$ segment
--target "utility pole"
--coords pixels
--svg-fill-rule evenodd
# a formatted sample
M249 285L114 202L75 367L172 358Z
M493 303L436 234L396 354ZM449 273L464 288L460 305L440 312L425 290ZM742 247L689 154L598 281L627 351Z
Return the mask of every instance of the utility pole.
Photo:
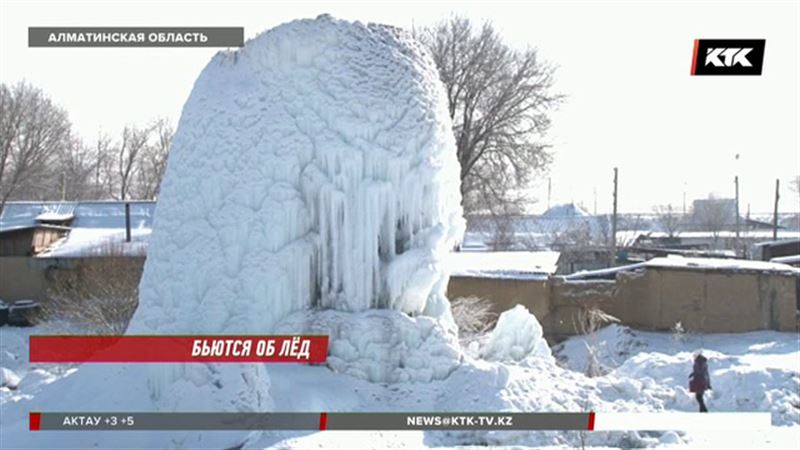
M744 232L746 236L750 236L751 213L750 203L748 203L747 208L745 226L745 230ZM744 259L750 259L750 253L749 246L745 245L744 250Z
M611 243L611 266L613 266L616 261L616 242L618 210L618 168L614 166L613 195L613 207L612 220Z
M737 174L734 179L735 187L735 213L736 217L735 222L735 251L737 256L740 256L740 220L739 197L739 180Z
M778 224L778 208L780 195L779 192L780 180L776 178L775 197L774 204L773 227L773 240L777 240Z
M551 205L551 178L548 178L548 185L547 204L547 209L550 209Z
M126 202L124 206L125 216L125 221L126 233L125 242L131 242L131 224L130 207L130 203Z
M686 193L684 190L683 195L683 202L682 211L682 215L686 216Z

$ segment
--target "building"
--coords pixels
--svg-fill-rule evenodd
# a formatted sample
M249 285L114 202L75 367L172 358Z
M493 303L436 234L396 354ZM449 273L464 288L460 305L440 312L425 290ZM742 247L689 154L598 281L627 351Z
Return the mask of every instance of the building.
M0 299L9 302L26 299L44 301L54 279L54 271L71 269L80 264L111 256L122 256L144 260L147 240L150 234L155 205L153 201L94 201L90 202L10 202L5 205L0 221Z

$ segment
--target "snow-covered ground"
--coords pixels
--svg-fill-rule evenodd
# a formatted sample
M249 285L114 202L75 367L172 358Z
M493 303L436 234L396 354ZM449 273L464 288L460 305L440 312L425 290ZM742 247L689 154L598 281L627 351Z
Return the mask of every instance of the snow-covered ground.
M799 437L797 334L752 333L742 348L742 335L706 337L710 342L682 342L673 348L665 335L628 332L619 327L601 332L596 342L609 350L598 359L609 371L593 379L583 374L587 353L580 337L552 350L543 339L540 323L521 306L502 314L491 334L461 347L445 293L448 281L446 256L463 234L458 164L445 92L433 61L413 35L393 27L321 18L288 23L258 35L237 52L218 52L197 79L176 131L153 223L137 310L127 331L131 334L202 334L325 333L331 338L327 365L203 364L136 364L30 365L26 360L29 334L55 330L0 327L0 361L4 387L0 388L0 448L358 448L488 446L555 447L597 447L712 446L721 443L718 435L668 432L526 432L522 431L344 432L133 431L89 432L28 431L29 411L286 412L580 412L693 411L696 405L685 387L692 350L703 345L711 361L714 390L708 404L713 411L771 411L777 433L744 435L741 441L760 446L791 443ZM77 242L95 242L96 233L76 234Z
M295 432L233 433L224 432L90 433L27 432L27 411L141 409L150 406L146 388L133 383L116 389L127 394L111 403L89 395L97 389L88 383L114 383L119 380L82 379L80 373L87 368L27 364L27 335L44 331L36 328L0 327L0 365L20 378L17 389L1 388L2 448L165 446L180 448L220 448L238 443L247 448L408 448L483 445L558 448L578 448L582 437L587 447L787 448L800 441L800 346L799 334L765 331L741 334L683 335L635 331L615 324L600 331L593 337L574 337L551 349L557 363L536 337L541 330L518 308L509 312L479 353L486 358L476 358L451 340L432 334L431 320L409 318L394 310L354 313L332 312L308 317L310 328L336 330L331 343L331 354L337 355L328 366L288 365L265 366L269 382L264 393L276 411L595 411L601 412L694 411L696 404L686 385L693 352L701 350L709 357L713 391L706 395L710 411L769 411L774 425L770 431L682 432L511 432L487 431ZM434 377L431 361L418 361L418 378L404 362L406 376L388 377L377 383L354 368L383 367L391 367L392 361L420 359L414 348L439 348L440 363L450 356L455 363ZM587 343L593 346L604 375L591 378L584 375L588 358ZM194 379L195 388L185 387L187 394L204 392L205 379ZM284 329L297 329L302 322L296 314ZM526 339L538 344L520 346ZM385 342L374 347L378 336Z

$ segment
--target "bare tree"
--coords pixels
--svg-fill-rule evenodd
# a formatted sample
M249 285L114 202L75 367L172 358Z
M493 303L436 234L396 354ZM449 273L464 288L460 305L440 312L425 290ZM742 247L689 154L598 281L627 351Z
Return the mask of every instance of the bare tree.
M112 140L106 133L99 133L94 145L88 152L93 155L91 191L91 198L98 199L108 198L110 187L113 183L113 162L111 156Z
M712 233L715 247L717 244L719 234L731 221L731 215L735 213L732 201L729 199L722 199L709 195L708 199L694 201L692 215L695 222L701 226L703 230Z
M135 181L141 169L140 160L146 151L153 127L139 128L132 126L127 126L123 129L121 141L110 149L113 155L112 176L109 177L109 194L113 199L124 200L129 198L133 192Z
M437 66L447 94L450 115L453 120L458 156L461 166L461 188L466 213L487 212L497 215L519 214L530 200L525 198L525 191L536 174L546 168L551 158L542 139L550 125L549 113L563 98L551 92L553 81L553 68L541 60L534 49L515 51L505 44L491 24L475 27L467 18L453 17L432 27L416 31L417 36L429 49Z
M665 230L670 238L676 235L681 225L681 217L670 203L667 205L660 205L653 208L655 215L656 222Z
M153 142L146 146L140 162L140 170L138 171L137 194L138 198L143 199L156 199L158 195L161 181L163 177L166 166L167 158L171 144L174 132L172 127L168 120L162 119L157 121L153 127Z
M92 179L95 163L95 159L90 149L85 146L78 140L74 140L70 145L66 146L58 153L56 162L53 168L55 172L51 178L57 181L56 192L47 197L70 201L74 201L92 198Z
M0 215L3 210L6 202L18 192L42 187L53 180L47 180L47 172L59 151L70 145L70 130L71 126L65 111L53 103L41 90L22 81L11 87L0 83Z

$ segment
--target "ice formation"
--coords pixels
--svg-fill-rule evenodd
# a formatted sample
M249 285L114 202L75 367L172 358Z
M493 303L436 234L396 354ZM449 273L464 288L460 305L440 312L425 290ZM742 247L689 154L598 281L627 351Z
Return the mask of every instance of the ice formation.
M129 332L264 333L289 313L315 306L350 311L387 308L449 320L449 306L444 296L447 280L440 261L463 232L458 165L444 91L431 58L409 34L393 27L346 22L324 16L288 23L257 36L236 52L219 52L201 73L183 110L162 186L140 292L140 305Z
M413 318L393 310L370 310L357 313L324 310L317 312L298 312L281 321L277 330L277 334L320 334L329 336L329 353L326 363L331 370L372 382L386 383L423 382L445 379L461 364L461 352L456 336L445 331L434 319L422 316Z
M550 361L554 361L551 351L546 341L543 337L543 330L537 319L522 305L516 305L515 307L504 312L500 316L494 329L490 334L488 342L480 351L484 359L496 361L521 361L529 357L540 358Z

